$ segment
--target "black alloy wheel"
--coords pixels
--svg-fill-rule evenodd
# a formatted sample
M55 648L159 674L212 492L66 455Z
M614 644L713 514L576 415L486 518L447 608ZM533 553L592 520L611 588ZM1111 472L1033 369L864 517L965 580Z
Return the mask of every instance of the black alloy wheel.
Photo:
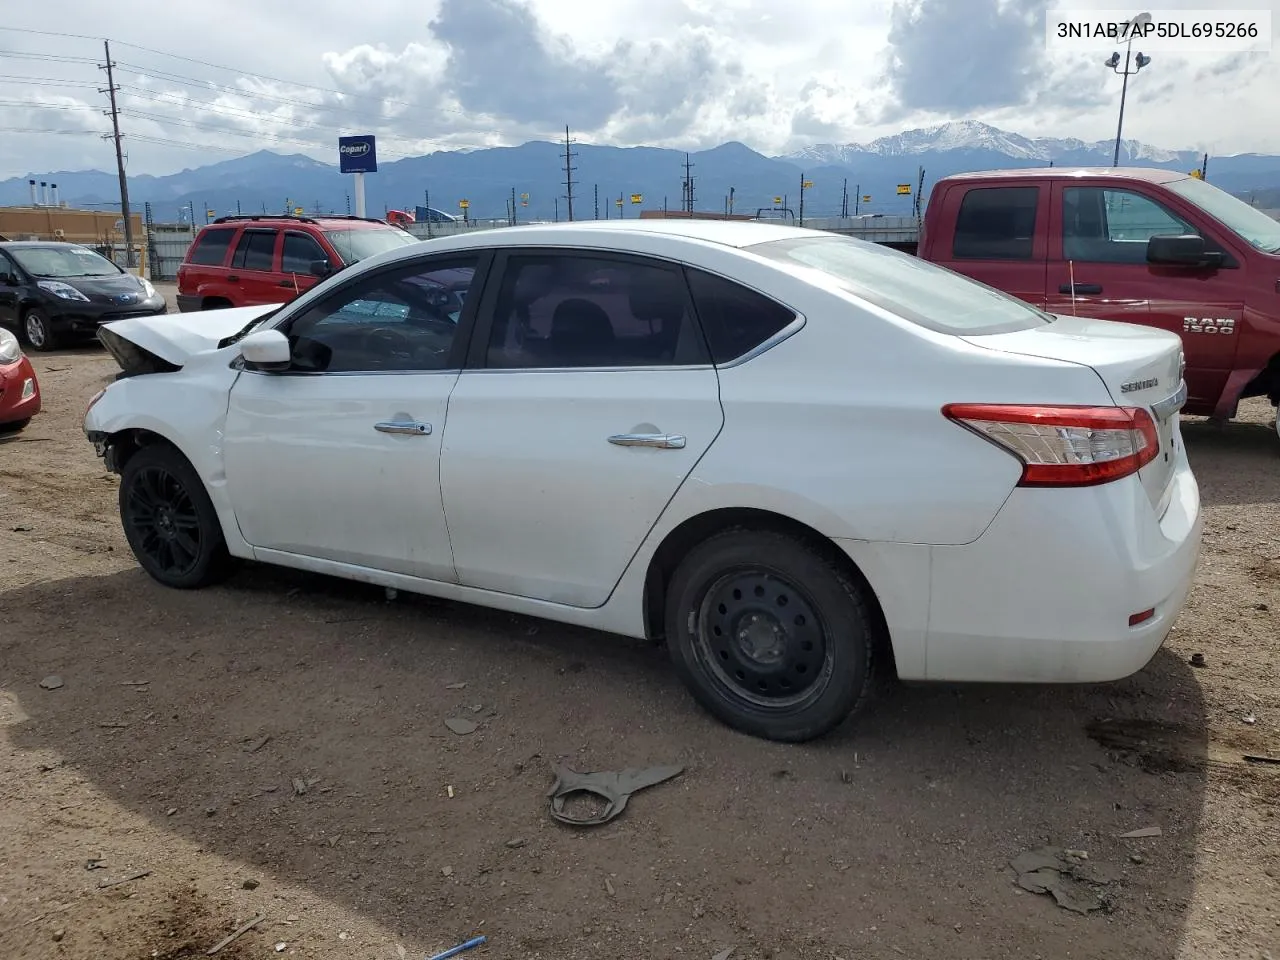
M128 460L122 473L119 500L125 535L139 564L158 582L174 588L193 588L207 585L221 579L229 571L230 559L216 512L194 469L178 451L166 445L157 444L143 447Z

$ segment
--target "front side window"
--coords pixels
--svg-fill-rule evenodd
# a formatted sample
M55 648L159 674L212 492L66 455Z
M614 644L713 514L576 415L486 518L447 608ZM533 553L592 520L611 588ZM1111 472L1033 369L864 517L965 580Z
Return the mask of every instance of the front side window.
M958 213L953 244L953 258L959 260L981 260L1022 261L1032 260L1040 187L1023 187L973 188L965 193Z
M328 256L314 238L305 234L290 232L286 232L282 246L281 267L282 272L296 274L310 274L312 262L326 260Z
M466 296L474 279L478 260L473 256L401 267L358 281L303 312L289 324L287 332L293 351L293 370L301 372L343 372L434 371L454 368L458 326Z
M1153 236L1171 236L1198 234L1197 229L1154 200L1132 190L1095 187L1070 187L1063 190L1063 259L1091 262L1135 264L1146 264L1147 242Z
M580 254L514 255L507 261L485 360L490 368L568 368L690 365L707 361L705 344L690 313L688 291L680 268L662 263Z
M239 241L231 264L233 268L268 272L272 271L274 263L274 252L277 235L276 230L246 230Z

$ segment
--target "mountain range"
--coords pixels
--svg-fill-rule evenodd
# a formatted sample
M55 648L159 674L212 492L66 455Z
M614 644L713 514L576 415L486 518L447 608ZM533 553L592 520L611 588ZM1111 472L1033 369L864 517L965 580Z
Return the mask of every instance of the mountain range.
M724 211L732 190L734 212L747 213L776 206L775 197L798 213L801 180L812 182L804 197L806 217L838 215L847 189L849 212L910 215L913 198L897 194L898 184L911 184L913 195L922 168L926 192L939 177L972 170L1047 166L1110 166L1115 141L1086 142L1076 139L1028 138L977 121L957 121L862 143L818 144L785 156L768 157L734 141L693 153L651 147L571 146L575 219L617 214L620 197L624 217L637 215L630 195L643 195L642 208L682 208L687 159L697 210ZM511 195L528 194L528 205L519 207L519 219L566 218L565 144L534 141L519 146L439 152L379 164L379 172L366 176L367 213L381 217L385 210L427 205L454 213L466 199L470 218L504 218ZM216 214L282 212L288 204L313 212L347 212L352 180L338 172L336 162L328 164L303 155L282 155L267 150L165 176L140 175L129 178L130 198L136 210L150 203L155 221L172 222L192 211L202 223L208 208ZM58 183L61 199L74 207L108 208L119 203L116 173L97 171L39 171L0 182L0 206L29 204L28 179ZM1209 181L1265 208L1280 207L1280 156L1245 154L1208 158ZM1188 171L1201 165L1200 153L1161 149L1131 140L1122 142L1121 163Z

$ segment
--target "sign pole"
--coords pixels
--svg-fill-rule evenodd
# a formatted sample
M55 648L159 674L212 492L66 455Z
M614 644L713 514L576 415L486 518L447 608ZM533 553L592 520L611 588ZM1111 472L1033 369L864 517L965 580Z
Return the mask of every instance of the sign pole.
M365 189L364 178L365 176L363 172L353 173L355 208L355 215L360 218L364 218L366 214Z

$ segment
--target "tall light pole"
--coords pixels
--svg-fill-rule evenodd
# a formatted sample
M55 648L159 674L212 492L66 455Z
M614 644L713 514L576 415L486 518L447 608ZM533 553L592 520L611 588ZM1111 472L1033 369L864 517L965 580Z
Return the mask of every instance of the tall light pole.
M1132 44L1136 34L1153 21L1150 13L1143 13L1125 22L1126 48L1123 70L1119 69L1120 54L1116 51L1104 64L1123 77L1118 125L1113 158L1113 167L1118 167L1119 155L1121 144L1128 77L1137 73L1151 62L1151 58L1139 52L1133 61L1132 56Z

